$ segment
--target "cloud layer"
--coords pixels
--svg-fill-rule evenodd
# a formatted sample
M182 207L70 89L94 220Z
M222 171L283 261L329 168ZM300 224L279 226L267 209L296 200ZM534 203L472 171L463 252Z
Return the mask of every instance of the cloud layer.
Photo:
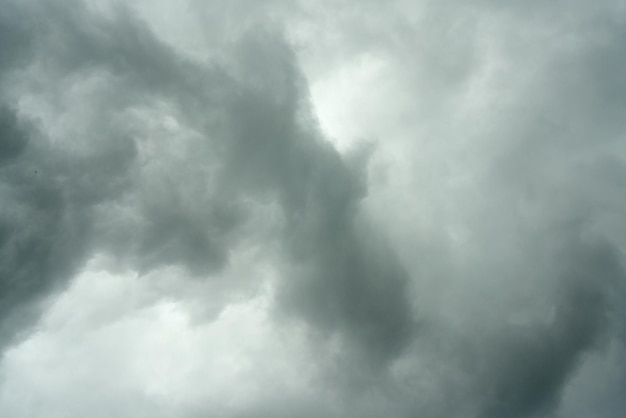
M54 416L273 417L548 417L619 416L626 375L618 366L625 356L625 227L622 218L626 154L623 116L626 105L624 9L619 2L563 5L535 2L523 9L508 3L318 2L153 2L7 1L0 8L0 350L0 416Z

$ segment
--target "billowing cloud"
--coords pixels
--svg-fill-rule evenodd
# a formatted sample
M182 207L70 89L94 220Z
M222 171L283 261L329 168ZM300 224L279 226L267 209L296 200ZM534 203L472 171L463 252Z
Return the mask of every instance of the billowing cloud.
M624 12L616 1L563 8L535 1L524 9L507 3L317 2L106 2L62 1L53 3L6 1L0 10L0 347L0 414L10 416L121 416L541 417L618 416L626 373L606 370L624 356L625 274L623 208L625 78L623 71Z

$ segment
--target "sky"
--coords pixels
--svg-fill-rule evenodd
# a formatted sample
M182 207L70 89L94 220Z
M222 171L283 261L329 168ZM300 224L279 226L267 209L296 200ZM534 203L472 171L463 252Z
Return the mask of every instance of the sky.
M360 0L0 0L0 416L8 418L215 418L620 418L626 409L626 50L626 1Z

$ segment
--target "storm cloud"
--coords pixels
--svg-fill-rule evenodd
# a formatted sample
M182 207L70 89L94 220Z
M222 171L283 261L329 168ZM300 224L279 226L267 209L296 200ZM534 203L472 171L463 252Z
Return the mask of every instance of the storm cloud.
M626 313L624 190L626 175L626 53L625 10L619 2L571 3L530 2L527 7L490 1L423 3L236 1L45 2L5 0L0 7L0 351L0 416L315 417L617 417L624 410Z

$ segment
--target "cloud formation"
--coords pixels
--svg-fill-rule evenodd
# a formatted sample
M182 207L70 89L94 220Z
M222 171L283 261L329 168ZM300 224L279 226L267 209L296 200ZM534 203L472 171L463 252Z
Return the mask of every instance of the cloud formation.
M582 402L577 394L592 386L624 388L625 372L608 373L606 365L624 358L625 341L623 183L626 170L622 114L626 103L623 44L624 12L617 1L574 5L569 9L536 2L523 10L512 4L442 2L437 4L353 2L195 2L46 2L8 0L0 9L0 350L0 416L86 415L121 416L541 417L617 416L624 406L618 391L591 392Z

